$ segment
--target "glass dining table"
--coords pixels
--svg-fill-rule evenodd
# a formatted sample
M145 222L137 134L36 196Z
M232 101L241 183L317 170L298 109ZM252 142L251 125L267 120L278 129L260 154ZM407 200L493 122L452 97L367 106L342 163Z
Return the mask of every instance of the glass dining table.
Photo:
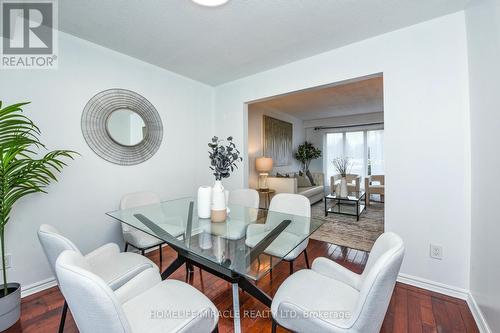
M114 211L106 214L120 222L163 240L177 253L177 257L162 273L162 279L166 279L184 264L188 267L195 266L229 282L232 284L234 332L241 333L238 289L240 288L267 306L271 306L272 298L256 285L257 281L269 272L293 250L308 239L310 235L322 225L324 221L309 217L234 205L229 205L226 222L216 223L208 219L198 218L196 200L192 198L182 198L144 206Z

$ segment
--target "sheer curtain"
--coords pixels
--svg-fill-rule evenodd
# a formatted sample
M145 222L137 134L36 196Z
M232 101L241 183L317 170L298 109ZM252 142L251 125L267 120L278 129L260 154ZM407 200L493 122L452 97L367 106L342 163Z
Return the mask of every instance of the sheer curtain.
M328 133L326 136L326 143L327 141L326 148L327 153L326 156L328 161L326 169L327 183L328 185L330 182L330 177L337 173L333 165L332 161L336 158L343 155L343 133Z
M367 149L368 169L367 175L383 175L385 170L384 169L384 158L383 153L384 147L383 140L384 130L373 130L371 131L367 131Z
M357 132L347 132L345 135L345 145L344 156L349 157L352 164L351 170L348 172L351 174L355 174L363 176L365 175L364 139L364 131L359 131Z

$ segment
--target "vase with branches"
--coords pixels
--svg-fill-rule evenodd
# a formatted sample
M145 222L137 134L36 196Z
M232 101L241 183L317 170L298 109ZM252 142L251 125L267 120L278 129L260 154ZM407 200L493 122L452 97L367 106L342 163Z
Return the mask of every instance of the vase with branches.
M340 183L338 187L340 187L335 191L342 197L346 197L348 194L347 181L346 177L349 173L351 169L352 165L352 163L349 157L338 157L333 160L333 164L336 170L340 175L341 179Z
M2 104L0 100L0 237L2 258L3 280L3 293L0 298L7 298L8 294L15 291L10 290L7 278L5 251L5 228L10 219L13 207L17 201L26 196L35 193L47 193L47 188L52 181L57 181L56 175L66 166L65 159L73 159L77 153L69 150L54 150L41 155L39 151L47 149L39 139L41 133L39 128L27 117L23 113L22 107L29 103L20 103L8 106L2 108Z
M237 169L237 163L243 160L231 136L224 140L219 139L217 136L214 136L208 145L210 149L209 153L210 163L210 168L213 172L216 181L212 188L211 207L211 218L213 222L221 222L226 220L227 215L226 198L228 194L224 190L222 183L222 179L228 178L235 169Z
M243 160L240 155L240 151L236 147L231 136L227 138L227 144L224 144L224 140L220 140L217 136L214 136L211 141L208 145L211 149L209 152L209 156L211 161L210 169L212 170L216 180L220 181L224 178L228 178L233 171L237 168L237 162L241 162Z

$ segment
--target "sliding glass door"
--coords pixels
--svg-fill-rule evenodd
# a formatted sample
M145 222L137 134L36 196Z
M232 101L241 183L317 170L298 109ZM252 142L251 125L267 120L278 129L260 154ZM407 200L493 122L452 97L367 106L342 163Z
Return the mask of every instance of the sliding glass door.
M344 144L343 133L328 133L326 136L326 156L327 160L326 167L326 182L329 186L331 177L337 173L334 166L332 162L335 158L339 156L343 156Z
M364 143L364 131L359 131L357 132L349 132L345 133L345 145L344 156L349 157L351 161L352 165L350 173L353 174L364 175L365 173Z
M333 133L326 133L326 155L327 161L326 166L327 182L330 182L330 177L338 173L333 166L332 162L335 158L342 157L346 157L350 158L352 165L350 173L360 175L362 178L361 186L364 187L364 178L368 175L384 175L383 135L384 130L373 130L351 131L346 130Z

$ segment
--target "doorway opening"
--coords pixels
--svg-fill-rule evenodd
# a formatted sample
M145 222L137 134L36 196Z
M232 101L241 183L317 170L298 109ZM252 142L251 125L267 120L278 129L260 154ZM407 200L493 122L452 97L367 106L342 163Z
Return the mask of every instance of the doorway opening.
M311 216L327 221L312 237L330 243L368 252L376 239L384 230L385 181L383 73L372 75L266 98L248 103L247 135L248 161L248 186L260 190L264 186L273 193L260 199L262 208L273 194L285 192L304 195L311 201ZM310 153L316 151L311 160L304 161L303 153L304 149ZM339 163L344 165L346 170L339 169Z

